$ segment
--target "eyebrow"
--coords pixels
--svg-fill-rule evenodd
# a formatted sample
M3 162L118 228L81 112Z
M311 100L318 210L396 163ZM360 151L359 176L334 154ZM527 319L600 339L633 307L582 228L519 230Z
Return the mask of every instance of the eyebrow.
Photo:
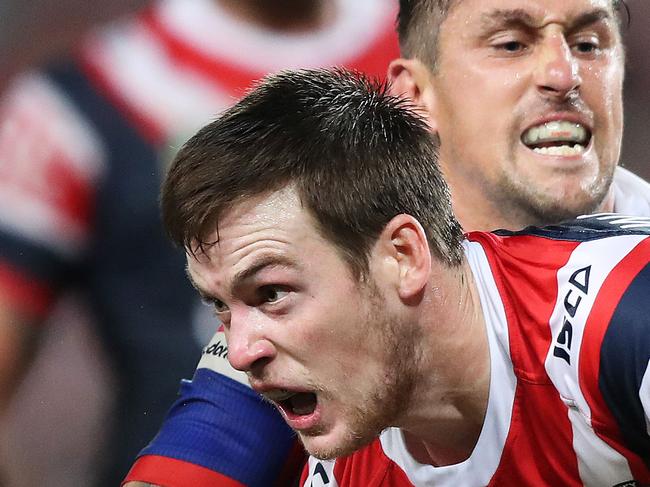
M204 290L196 283L191 274L189 269L189 265L185 265L185 273L190 282L193 287L199 294L204 302L208 303L212 303L216 298L208 293Z
M232 289L236 289L237 287L241 286L243 282L250 279L263 270L270 267L290 267L298 269L301 267L296 260L285 255L277 255L267 254L255 259L252 264L236 273L232 279L230 285Z
M236 289L241 286L245 281L250 279L263 270L270 267L290 267L298 269L301 267L295 259L282 255L271 255L267 254L254 260L252 264L236 273L230 283L230 289ZM205 302L211 303L216 300L220 300L201 288L194 280L189 270L189 266L185 266L185 272L192 285L197 291Z
M529 29L538 27L533 16L523 9L496 9L481 16L481 24L485 30L496 26L515 27L524 27ZM581 14L569 23L566 30L571 33L584 27L598 22L610 20L612 17L611 13L605 9L596 9Z

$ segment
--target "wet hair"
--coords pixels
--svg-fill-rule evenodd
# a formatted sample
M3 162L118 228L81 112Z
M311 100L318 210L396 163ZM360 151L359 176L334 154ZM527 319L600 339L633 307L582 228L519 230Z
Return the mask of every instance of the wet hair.
M417 58L431 68L436 69L438 57L438 39L441 26L453 6L462 0L399 0L399 11L397 19L397 28L402 56L408 58ZM628 25L630 21L630 12L624 0L611 0L614 11L618 13L619 24L623 15L620 11L625 10Z
M304 208L310 213L320 234L335 246L357 277L367 275L370 249L388 222L397 214L410 214L422 224L434 256L452 266L462 261L462 230L452 211L449 191L437 163L437 146L424 121L411 108L407 101L390 95L386 84L351 71L318 69L281 72L266 78L244 98L194 135L179 151L164 182L161 201L164 224L172 240L192 254L214 243L209 237L218 231L219 218L245 198L268 194L289 187L294 188Z

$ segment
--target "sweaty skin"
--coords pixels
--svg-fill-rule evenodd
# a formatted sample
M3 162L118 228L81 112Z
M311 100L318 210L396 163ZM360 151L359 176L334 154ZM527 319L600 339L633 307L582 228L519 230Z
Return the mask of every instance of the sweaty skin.
M424 110L432 130L439 135L441 142L440 156L445 176L451 186L455 212L466 230L514 229L534 224L552 223L572 216L597 210L609 211L614 208L610 185L620 152L622 129L622 90L624 54L616 19L609 0L541 0L525 2L518 0L463 0L454 4L440 31L438 65L433 71L416 59L394 61L390 69L395 91L410 97ZM554 121L563 121L583 126L591 137L581 154L552 155L535 152L521 141L527 130Z

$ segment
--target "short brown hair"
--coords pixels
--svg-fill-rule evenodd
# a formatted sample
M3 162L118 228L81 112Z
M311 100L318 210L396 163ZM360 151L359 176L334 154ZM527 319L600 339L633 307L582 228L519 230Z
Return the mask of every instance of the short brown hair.
M368 256L372 246L387 223L396 215L406 213L418 219L424 228L434 254L449 265L457 265L462 259L462 230L452 212L449 191L437 164L437 147L422 119L411 110L405 100L389 95L386 85L359 74L341 70L303 70L281 73L267 78L239 102L193 136L178 153L164 183L162 194L163 221L172 240L190 252L214 243L205 240L218 228L219 217L241 199L294 186L305 208L312 214L322 235L336 246L357 277L362 277L368 271Z
M397 21L397 28L402 56L409 58L417 58L430 67L435 67L438 55L437 48L439 30L451 7L453 2L459 0L400 0Z

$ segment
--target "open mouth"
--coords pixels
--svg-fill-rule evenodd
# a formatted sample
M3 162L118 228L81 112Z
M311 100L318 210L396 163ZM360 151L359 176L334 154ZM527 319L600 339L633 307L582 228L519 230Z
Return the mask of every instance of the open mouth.
M590 142L592 134L588 128L579 123L564 121L552 121L531 127L524 132L521 137L522 143L535 152L539 154L557 156L578 156L585 152Z
M294 392L284 391L269 392L264 394L266 398L273 402L290 418L294 418L302 416L308 416L314 413L318 402L316 394L311 392Z

